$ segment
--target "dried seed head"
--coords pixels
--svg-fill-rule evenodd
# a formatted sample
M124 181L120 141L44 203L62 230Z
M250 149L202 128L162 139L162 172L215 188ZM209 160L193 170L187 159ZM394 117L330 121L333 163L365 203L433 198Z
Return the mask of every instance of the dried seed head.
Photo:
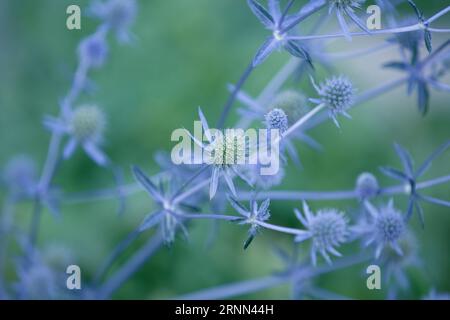
M69 121L69 126L72 133L75 138L79 141L84 141L89 140L94 141L98 141L101 137L103 133L105 125L105 118L103 112L95 105L83 105L74 110Z
M356 191L361 199L368 199L373 197L377 195L379 190L379 186L378 182L376 178L373 174L365 172L365 173L360 174L357 179L356 186Z
M276 108L268 112L265 116L265 121L267 129L276 129L280 131L280 133L281 133L285 132L288 128L288 118L284 111L282 109Z
M323 83L321 85L319 92L321 96L323 103L335 113L343 112L350 107L353 101L354 89L352 84L348 78L341 76L337 77L335 76L330 79L328 79Z

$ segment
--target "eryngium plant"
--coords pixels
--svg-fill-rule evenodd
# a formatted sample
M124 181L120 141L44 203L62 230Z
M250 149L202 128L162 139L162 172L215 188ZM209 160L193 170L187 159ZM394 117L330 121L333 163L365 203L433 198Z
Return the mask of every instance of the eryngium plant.
M70 89L60 102L58 115L44 117L44 125L51 133L47 157L39 174L37 162L27 155L14 156L3 168L1 176L4 197L0 226L0 299L52 299L56 298L97 299L110 298L156 251L179 241L179 234L188 239L192 223L200 219L213 221L214 225L224 222L246 227L243 244L239 239L228 239L228 246L244 248L234 254L244 256L269 231L285 236L294 245L291 253L274 243L260 242L279 255L286 269L268 277L224 285L181 296L189 299L226 298L247 294L284 283L291 284L293 297L336 298L336 294L324 290L313 283L314 278L351 266L380 265L385 272L382 283L390 285L386 298L396 298L411 282L404 268L421 266L416 237L417 230L410 225L415 211L423 227L432 216L423 209L423 202L450 209L450 200L429 195L430 188L450 182L450 171L429 179L422 178L432 163L450 149L450 137L416 169L413 164L413 156L399 144L393 144L403 169L385 166L380 167L380 172L398 183L390 186L376 174L364 171L353 181L354 187L346 190L285 190L282 184L291 163L285 154L296 164L300 164L296 142L304 142L317 151L325 150L310 131L329 119L339 127L338 116L343 115L350 119L354 107L406 84L409 94L416 90L419 111L423 116L432 108L431 89L450 93L450 86L443 81L450 68L448 28L438 28L433 25L450 11L450 7L443 8L428 19L413 1L376 1L390 21L387 28L369 31L364 22L363 10L367 2L362 0L267 1L247 0L249 9L270 34L256 51L236 85L229 85L230 93L217 122L217 128L234 127L228 121L235 99L241 104L235 127L275 129L281 133L282 166L275 176L262 176L257 165L231 165L225 160L246 149L234 141L223 141L212 163L199 165L176 165L160 151L155 158L160 170L151 177L137 165L131 166L136 183L125 184L118 166L102 151L102 143L108 139L107 120L108 108L91 98L82 102L79 96L91 86L88 75L91 70L105 67L110 53L108 38L112 33L121 45L135 39L130 30L139 13L137 0L93 0L88 15L100 22L93 34L84 36L77 49L78 62ZM153 208L129 233L105 259L92 279L78 291L68 291L65 286L64 269L75 261L70 248L39 245L38 238L43 213L50 211L56 217L63 215L61 205L119 198L122 210L126 197L145 191ZM54 180L64 162L75 161L73 155L79 148L102 170L111 170L115 179L114 187L72 194L64 191ZM334 72L340 60L374 54L387 48L398 49L398 59L383 65L401 72L404 76L366 90L344 71ZM284 50L292 57L254 98L243 89L247 80L274 52ZM350 41L358 37L376 37L385 37L382 45L340 53L331 53L324 49L329 41ZM24 231L14 214L18 205L31 200L33 209L30 231ZM288 213L292 226L277 224L281 211L271 203L293 201L302 208ZM319 17L311 30L305 33L304 22L317 16L322 12L336 18L338 25L330 24L335 32L322 33L324 23L336 20ZM304 74L312 80L304 87L286 85L288 78L301 79ZM398 9L403 2L408 2L414 18L402 19ZM135 253L131 248L142 233L153 234ZM193 141L202 148L219 143L206 134L206 141ZM199 107L198 116L205 132L210 124ZM303 170L319 177L322 169L305 165ZM352 161L364 156L356 149L342 151L351 155ZM427 298L449 297L430 288ZM14 276L7 275L6 269L13 264ZM351 172L349 166L340 169L347 177ZM12 243L20 248L19 253L11 251ZM334 206L324 206L322 202L333 200ZM335 137L345 130L333 128ZM336 204L345 200L352 205ZM432 34L444 35L433 40Z

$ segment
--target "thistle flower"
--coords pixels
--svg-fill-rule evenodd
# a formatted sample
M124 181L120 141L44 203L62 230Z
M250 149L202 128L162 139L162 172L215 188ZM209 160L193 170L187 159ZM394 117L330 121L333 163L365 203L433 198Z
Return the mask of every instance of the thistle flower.
M287 14L293 2L289 3L282 13L280 6L279 0L268 0L268 10L258 2L255 0L246 0L251 10L261 23L273 33L264 43L260 48L254 58L252 65L255 67L265 61L271 53L282 48L283 48L295 57L297 57L306 61L312 66L312 62L308 52L305 49L298 41L290 39L288 35L284 30L304 12L299 12L292 15Z
M196 144L200 146L207 154L208 162L212 169L212 174L210 180L210 200L214 197L217 191L220 177L223 177L229 189L234 196L236 196L236 189L233 182L234 175L238 176L244 181L250 184L244 175L239 171L237 169L235 163L241 163L248 154L249 147L248 147L244 136L238 135L232 136L225 134L222 140L211 135L207 121L200 108L198 109L199 116L204 132L209 144L205 146L201 141L198 141L189 131L188 133Z
M378 208L375 207L367 201L364 204L367 211L370 215L370 219L369 220L354 228L355 232L365 238L364 246L375 245L375 259L379 258L384 248L388 246L394 250L399 255L403 255L403 252L399 244L399 241L406 230L405 219L401 212L397 210L394 206L392 198L387 204Z
M364 172L358 176L355 189L359 196L361 200L369 199L374 197L378 194L380 189L377 178L372 174L370 173Z
M329 8L329 15L334 11L336 11L337 18L343 32L345 36L348 40L351 40L351 37L347 23L344 17L346 16L350 18L356 25L366 32L370 34L370 32L362 21L357 17L355 13L355 9L360 9L365 0L328 0Z
M2 174L2 179L5 184L10 192L15 195L20 196L31 197L36 190L37 180L37 174L35 162L27 155L18 155L9 160L9 161L6 165L4 170Z
M334 76L326 80L318 86L317 86L312 78L311 79L313 85L320 97L319 99L309 99L313 102L319 104L324 104L328 108L330 116L338 128L337 114L341 114L348 118L351 118L349 114L345 111L352 106L355 90L350 80L343 76Z
M89 10L92 15L104 21L107 26L114 31L119 42L124 43L129 42L131 37L129 31L131 25L135 19L137 14L137 4L136 0L112 0L102 1L98 0L92 4Z
M72 111L71 111L64 115L63 119L56 119L48 116L44 121L45 126L51 130L63 134L68 134L70 138L64 149L63 154L64 158L67 159L71 157L78 145L81 145L84 150L91 159L101 166L105 166L109 164L109 159L98 146L101 143L105 126L105 117L101 109L94 105L82 105Z
M335 209L324 209L320 210L314 215L310 210L306 202L303 202L303 216L298 209L293 210L300 221L307 229L304 234L298 235L295 239L296 242L302 242L309 239L312 239L312 245L310 253L312 262L314 266L317 264L317 253L320 253L325 260L330 264L332 263L328 253L341 257L341 255L335 248L346 242L349 235L348 226L348 222L343 213Z
M138 166L133 166L132 170L135 178L140 185L147 191L158 207L156 210L147 215L138 229L140 233L159 225L164 239L167 244L173 243L178 227L187 239L188 233L182 221L182 214L190 210L195 209L192 204L185 202L174 202L174 192L178 189L176 185L176 177L170 177L170 182L166 188L161 180L158 188L145 173Z
M400 159L403 167L403 171L388 167L381 167L380 171L387 176L396 180L403 182L405 185L405 193L407 193L409 197L408 207L406 211L406 219L409 220L415 208L418 213L422 226L424 226L424 221L423 210L419 201L424 201L438 205L450 207L450 202L424 195L418 193L417 186L417 181L430 167L433 161L450 147L450 141L447 141L435 150L422 164L417 171L414 171L413 165L413 161L408 151L398 144L394 144L395 151Z
M106 60L108 53L108 45L106 39L106 30L102 29L93 34L87 37L81 41L78 47L78 53L79 59L81 64L89 67L98 68L102 66Z
M270 203L270 199L265 199L259 207L255 200L250 200L250 209L248 209L233 198L228 196L229 201L231 205L239 214L243 216L239 223L240 224L250 225L250 228L248 232L248 237L244 244L244 250L248 247L258 232L260 227L258 222L264 222L270 218L270 213L269 209Z

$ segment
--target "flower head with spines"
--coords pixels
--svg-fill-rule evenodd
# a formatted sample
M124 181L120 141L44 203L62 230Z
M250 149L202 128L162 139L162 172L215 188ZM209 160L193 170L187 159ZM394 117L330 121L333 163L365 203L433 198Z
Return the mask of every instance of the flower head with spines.
M365 238L364 245L367 246L374 244L375 246L375 259L379 258L384 248L388 246L394 250L398 255L402 255L403 252L399 244L399 241L406 231L405 219L401 212L395 208L392 198L388 203L389 204L377 208L367 201L364 203L366 210L370 216L367 222L364 222L360 225L354 228L355 233Z
M417 187L418 179L430 168L433 161L450 147L450 141L447 141L435 150L423 163L416 171L414 171L412 158L408 151L398 144L394 144L394 147L403 167L403 171L390 167L380 167L380 171L385 175L396 180L403 182L405 186L405 192L409 197L408 206L406 212L406 220L409 220L415 209L418 213L421 224L424 226L424 221L423 210L419 201L423 201L447 207L450 207L450 202L421 194L418 193Z
M247 249L257 234L260 228L258 222L264 222L270 218L270 213L269 209L270 203L270 199L264 200L258 207L258 203L253 198L250 202L250 209L248 209L232 197L228 196L229 203L239 214L244 216L238 220L240 224L246 225L250 225L250 228L248 232L248 237L244 243L244 249Z
M86 104L78 107L73 110L67 111L62 119L58 119L51 117L46 117L44 120L44 125L51 130L51 131L69 135L69 140L64 149L63 155L66 160L72 156L78 145L81 146L89 157L100 166L106 166L110 163L108 158L99 147L102 141L106 122L103 111L97 106L92 104Z
M274 129L278 130L281 134L285 132L288 128L288 118L286 114L283 110L278 108L275 108L271 110L265 115L265 120L266 126L268 130Z
M229 189L235 197L237 194L233 179L235 175L239 177L248 184L251 185L245 176L236 168L236 164L245 163L245 159L249 154L250 147L247 142L244 135L236 131L235 134L226 134L227 130L225 130L225 135L220 135L216 136L211 133L206 119L200 107L199 107L198 111L204 134L207 139L209 144L205 145L195 137L188 131L187 132L192 139L206 154L206 159L203 161L212 168L212 174L210 180L210 199L215 197L218 187L220 177L223 177Z
M302 242L309 239L312 239L312 245L310 253L313 265L317 265L317 253L320 253L327 263L331 264L330 253L336 256L341 256L341 254L335 249L347 241L349 235L348 222L343 213L335 209L324 209L320 210L314 215L305 201L303 203L303 214L297 209L294 210L297 217L307 230L295 238L295 242Z
M328 109L329 115L338 128L339 124L337 120L337 115L341 114L348 118L352 118L346 111L351 107L353 103L355 90L351 81L347 77L340 75L342 76L334 76L325 80L326 81L318 85L317 85L311 76L311 81L320 98L318 99L309 99L313 102L319 104L324 104Z

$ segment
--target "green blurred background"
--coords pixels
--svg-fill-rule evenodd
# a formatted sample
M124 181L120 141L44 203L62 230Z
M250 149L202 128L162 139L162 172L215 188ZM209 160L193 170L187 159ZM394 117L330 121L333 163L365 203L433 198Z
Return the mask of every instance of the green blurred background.
M170 134L175 128L192 126L199 104L212 122L217 119L227 95L226 84L236 81L267 34L248 8L244 0L217 1L205 0L140 0L138 19L132 29L137 39L133 46L120 46L111 38L110 55L105 67L90 74L96 90L81 97L80 102L96 102L106 110L108 121L105 150L114 161L125 169L127 181L132 181L129 166L136 163L150 173L158 172L153 157L155 150L171 150ZM4 165L13 154L30 154L41 167L46 155L49 133L40 125L44 114L56 114L59 101L68 90L76 65L76 48L79 40L94 31L98 22L85 16L82 21L82 30L70 31L65 28L66 6L75 3L85 10L89 1L41 0L0 0L0 164ZM449 95L432 91L430 113L423 119L416 110L416 97L406 97L404 86L352 111L353 120L342 119L342 131L328 123L313 130L311 135L325 147L321 154L302 145L298 146L304 169L295 168L291 163L281 189L320 190L351 189L359 172L366 171L375 172L385 186L394 182L379 176L378 165L400 166L391 145L396 141L408 148L419 163L450 136L450 116ZM168 298L215 285L265 276L284 266L272 252L273 244L291 249L290 237L265 230L246 251L241 250L247 229L226 223L221 224L217 239L210 248L206 245L211 225L205 221L191 223L189 243L179 237L172 247L161 250L115 294L113 298ZM43 248L54 243L70 248L83 272L83 281L88 281L117 243L138 225L151 208L152 202L144 193L129 197L127 211L123 217L117 217L117 201L106 201L81 205L63 205L63 217L58 222L45 212L38 244ZM422 231L415 217L412 224L418 240L423 268L407 270L413 287L402 295L408 298L421 298L433 287L440 291L450 291L450 209L425 204L426 226ZM80 151L61 167L55 181L66 193L111 186L113 182L110 173L98 168ZM380 65L398 55L394 49L364 57L338 62L335 69L349 76L361 92L402 75L392 71L381 70ZM319 286L349 297L374 299L383 298L386 291L376 292L366 290L363 265L323 276L315 282ZM288 54L280 53L274 55L252 74L244 89L255 96L287 60ZM272 223L298 226L291 209L301 203L274 201L271 207ZM362 38L349 43L342 40L329 47L331 51L348 50L371 46L383 38ZM289 298L289 285L238 298ZM447 151L427 174L427 178L448 174L450 155ZM31 205L23 204L15 213L18 224L26 230L31 216ZM429 15L444 7L449 2L417 0L417 4ZM114 270L151 236L151 232L143 235L119 261ZM430 195L449 200L450 188L449 184L429 190ZM334 206L344 210L355 207L355 202L315 203L311 207ZM290 82L285 86L314 94L308 81ZM436 45L446 39L445 34L434 39ZM439 24L449 26L450 18L444 17ZM405 199L399 197L396 204L405 208ZM11 262L9 276L14 279ZM413 12L406 5L403 12ZM313 18L304 24L312 26ZM301 246L303 255L308 247Z

